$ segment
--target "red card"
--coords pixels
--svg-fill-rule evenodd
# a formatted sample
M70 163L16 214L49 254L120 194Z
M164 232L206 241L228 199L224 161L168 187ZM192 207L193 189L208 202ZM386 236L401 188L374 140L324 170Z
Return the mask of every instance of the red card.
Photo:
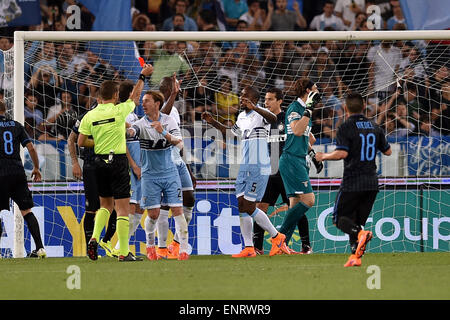
M141 57L138 58L138 59L141 66L142 68L144 66L145 62L143 58Z

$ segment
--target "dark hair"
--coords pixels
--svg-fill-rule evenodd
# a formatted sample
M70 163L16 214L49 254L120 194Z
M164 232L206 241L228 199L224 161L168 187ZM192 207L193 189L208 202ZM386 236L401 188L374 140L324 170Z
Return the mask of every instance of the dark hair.
M185 21L185 19L184 15L176 13L176 15L175 13L172 17L172 21L176 18L174 17L180 16L178 17L182 17L183 21Z
M274 87L269 88L266 92L267 93L271 93L275 95L277 101L278 100L282 100L283 98L283 93L281 89Z
M159 90L163 95L166 100L171 93L172 87L172 78L170 77L163 77L160 82L159 86Z
M4 102L2 101L4 100L0 100L0 112L4 113L5 111L6 113L6 106Z
M206 9L202 9L198 14L203 21L207 24L215 24L215 21L216 17L214 12L210 10Z
M250 100L255 101L259 101L260 95L259 91L255 88L251 86L246 86L243 88L243 92L245 90L247 93Z
M129 98L134 86L133 82L129 80L124 80L126 81L122 81L119 86L119 100L121 103L127 101Z
M145 93L145 95L151 95L154 101L156 102L160 102L160 109L163 105L165 100L164 97L164 96L160 91L152 90L147 90Z
M364 107L364 100L361 94L357 92L349 92L346 97L345 100L347 107L348 111L351 113L359 113L363 111Z
M109 100L113 98L114 94L118 91L118 87L119 87L118 83L112 80L107 80L101 83L99 90L99 97L103 100Z
M314 85L314 84L310 79L306 78L302 78L297 80L296 80L294 84L294 91L296 96L299 97L303 96L307 91L305 90L309 89L311 90Z

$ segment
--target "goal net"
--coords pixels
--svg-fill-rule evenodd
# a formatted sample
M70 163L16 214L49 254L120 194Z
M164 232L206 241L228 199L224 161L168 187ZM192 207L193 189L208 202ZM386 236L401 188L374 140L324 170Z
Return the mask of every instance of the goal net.
M322 152L334 150L336 130L346 117L344 105L346 93L356 91L362 94L366 103L365 115L384 128L393 152L389 158L376 153L380 188L374 207L365 227L375 233L369 247L370 252L450 251L450 182L449 178L450 106L449 47L450 31L426 32L320 32L278 33L274 32L168 33L161 32L141 33L26 32L16 36L14 49L4 53L2 85L10 116L18 117L34 141L38 152L43 182L29 184L34 195L35 209L49 256L85 256L85 243L82 225L85 207L83 181L76 180L72 173L72 162L67 145L67 138L77 117L91 108L96 101L96 93L102 80L136 80L139 73L138 56L154 66L154 72L144 89L158 89L161 79L176 73L181 88L174 106L179 111L184 142L184 158L197 180L195 195L196 201L189 231L192 254L230 254L239 252L242 248L237 202L234 192L234 183L240 164L240 141L230 132L224 136L201 120L201 114L208 110L219 122L232 127L240 110L239 95L244 86L252 86L260 92L260 105L264 107L266 91L274 87L279 88L283 95L282 110L298 97L293 90L295 81L304 78L316 84L323 98L313 113L311 131L317 140L312 148ZM310 175L317 203L307 213L311 247L315 253L340 253L349 251L347 237L332 224L332 212L343 171L343 161L326 162L320 174L312 164ZM15 222L12 209L1 213L4 229L0 244L3 256L11 256L13 246L20 246L28 253L34 245L25 227L22 243L13 240ZM281 226L287 207L280 196L277 203L266 212L275 226ZM130 243L133 252L145 254L145 235L142 221ZM296 229L290 245L294 250L301 250L302 239ZM31 161L25 152L24 159L25 169L29 174ZM273 173L277 171L276 151L271 160ZM139 117L145 115L141 105L134 110ZM171 220L168 242L172 240L174 225ZM271 242L265 234L264 247L268 250ZM277 142L271 142L271 150L277 150Z

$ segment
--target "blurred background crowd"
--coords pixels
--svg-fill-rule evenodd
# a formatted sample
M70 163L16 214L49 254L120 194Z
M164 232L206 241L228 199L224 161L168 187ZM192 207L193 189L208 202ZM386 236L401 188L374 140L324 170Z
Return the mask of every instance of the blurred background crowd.
M284 108L294 100L293 83L301 77L307 77L317 84L322 96L322 103L314 113L312 131L318 138L334 140L337 128L344 119L343 101L348 90L357 90L367 97L367 115L384 127L388 136L398 138L409 135L450 135L450 88L448 43L436 41L312 41L307 42L281 41L217 42L195 41L136 41L136 51L156 68L149 82L149 87L157 87L162 78L177 73L177 78L183 82L176 106L182 116L182 125L187 128L200 119L201 113L206 110L215 114L220 121L229 125L233 124L239 111L239 93L245 85L256 86L261 92L261 105L264 101L264 91L273 86L284 90ZM409 26L403 14L399 0L272 0L133 0L130 13L133 31L345 31L408 30ZM98 86L105 79L125 80L123 72L80 42L28 42L26 46L25 81L25 119L27 130L37 141L66 140L76 118L94 104ZM67 13L68 6L77 5L81 10L81 24L77 30L90 31L96 18L80 0L44 0L40 2L41 22L35 25L1 28L0 52L5 52L13 47L13 30L71 31L68 25L71 15ZM0 54L0 99L12 85L12 77L5 64L5 54ZM380 9L377 16L366 12L374 4ZM14 5L10 5L7 10L14 12Z

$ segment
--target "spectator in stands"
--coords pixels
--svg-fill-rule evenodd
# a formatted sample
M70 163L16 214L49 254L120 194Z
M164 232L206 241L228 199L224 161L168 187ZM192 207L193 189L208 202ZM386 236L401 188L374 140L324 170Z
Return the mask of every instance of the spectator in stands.
M335 15L340 18L345 26L345 30L355 30L351 28L355 25L356 16L360 13L364 13L365 9L365 0L337 0L335 7Z
M52 31L65 31L66 22L66 18L65 14L60 5L54 4L48 6L44 4L41 4L41 11L46 21L46 23ZM58 23L58 27L56 27L57 22Z
M41 67L44 66L49 66L54 70L56 70L57 66L57 61L55 55L55 49L54 42L53 42L45 41L47 42L43 42L40 52L39 60L33 65L32 64L32 68L31 72L33 73Z
M38 100L38 98L30 91L25 92L24 117L26 119L32 119L33 121L33 128L31 129L38 129L42 130L43 126L44 117L42 111L37 108Z
M175 14L172 16L164 20L162 28L162 31L171 31L175 29L175 25L174 20L176 15L182 15L184 19L184 24L181 26L184 31L198 31L198 28L196 22L190 17L186 14L186 11L189 5L187 0L176 0L174 5L175 9Z
M345 30L345 26L342 20L334 14L334 2L330 0L327 0L324 5L323 9L323 13L314 17L310 24L309 28L310 30L323 31L326 27L330 27L337 31Z
M200 31L219 31L215 14L212 10L203 9L198 13L196 22L198 27L199 32Z
M328 83L333 83L334 87L338 89L338 95L343 97L342 81L336 66L333 62L329 57L329 50L325 47L321 47L317 52L317 56L315 60L305 72L303 76L308 76L311 81L317 84Z
M432 137L440 137L441 133L439 129L431 122L430 115L426 114L422 114L420 117L419 122L419 127L418 134L425 136Z
M365 92L367 89L367 75L370 68L370 64L366 57L366 55L368 44L363 42L358 43L354 42L346 42L342 51L338 56L338 60L336 64L338 70L342 79L343 84L346 86L347 90L361 92Z
M240 17L248 11L248 7L247 2L246 0L222 0L224 12L228 30L235 30L236 28L237 23Z
M206 111L213 113L213 105L215 101L214 93L208 88L209 81L207 76L203 76L200 80L199 86L190 87L184 91L184 98L187 103L191 105L189 109L193 111L194 115L190 114L190 122L197 121L201 121L201 114Z
M388 30L393 30L395 25L398 24L406 24L406 21L403 15L403 13L399 2L395 1L392 6L393 16L388 19L386 23L387 29Z
M393 46L391 41L383 41L378 45L374 46L369 49L367 54L367 58L371 64L369 72L369 90L376 92L378 99L383 102L387 98L389 94L395 90L396 79L394 79L395 74L398 72L401 59L401 53L399 49Z
M424 111L423 105L421 104L418 96L416 84L407 81L406 85L406 89L403 95L404 99L405 99L409 118L416 128L420 128L418 122L420 118L421 113L425 112Z
M70 133L77 119L77 112L74 107L72 103L72 97L71 93L66 91L61 91L59 102L49 110L46 121L46 129L44 133L38 139L44 141L49 140L67 140Z
M292 61L286 48L288 43L284 41L273 41L269 47L264 50L264 56L263 69L265 74L266 82L267 87L275 87L283 89L284 85L283 75L291 70L290 69L294 67L291 65Z
M436 100L432 105L431 115L433 124L440 129L442 135L450 135L450 78L447 76L446 80L443 81L441 87L439 91L439 95L434 96Z
M396 90L393 94L389 99L387 103L380 106L376 121L380 126L384 126L386 130L389 137L398 138L413 134L415 134L416 130L417 121L414 121L408 113L406 101L402 98L401 94L401 90Z
M132 25L133 31L156 31L156 26L153 24L148 16L142 13L140 13L134 17L132 21Z
M314 111L312 118L313 126L311 131L314 135L314 137L321 139L329 139L333 140L336 136L336 128L333 123L334 113L331 108L323 108L318 105Z
M228 50L223 54L219 60L219 68L216 74L220 77L227 77L231 79L232 86L231 91L238 92L239 88L239 79L240 73L239 64L237 63L237 59L233 50ZM219 85L222 86L222 80Z
M44 66L37 70L32 76L28 85L28 87L38 99L38 108L42 113L45 118L49 109L49 108L55 104L56 96L59 90L60 84L60 78L53 69L49 66ZM51 80L52 76L55 80L55 84L51 84Z
M240 17L235 30L240 31L238 27L239 22L244 21L247 23L247 27L249 31L260 31L264 30L263 27L267 14L260 6L260 0L248 0L247 3L248 7L248 11L242 15Z
M239 98L237 94L232 91L232 83L231 79L227 77L223 77L221 80L221 84L220 91L215 93L215 113L217 116L219 122L224 123L230 121L234 124L236 121L236 115L239 109Z
M366 22L367 24L367 17L365 13L363 12L361 12L357 14L354 21L353 22L350 27L350 30L355 31L362 31L363 29L363 23Z
M177 73L177 78L179 78L181 74L185 74L189 70L189 66L183 57L176 52L177 48L177 41L165 41L161 49L158 49L153 52L153 63L154 71L151 76L150 80L152 85L158 86L162 78L172 76L174 72Z
M271 1L268 4L268 10L267 17L264 22L263 30L286 31L303 30L307 28L307 24L305 19L301 13L297 1L293 5L294 11L288 10L287 7L287 0L276 0L276 6L275 11Z

